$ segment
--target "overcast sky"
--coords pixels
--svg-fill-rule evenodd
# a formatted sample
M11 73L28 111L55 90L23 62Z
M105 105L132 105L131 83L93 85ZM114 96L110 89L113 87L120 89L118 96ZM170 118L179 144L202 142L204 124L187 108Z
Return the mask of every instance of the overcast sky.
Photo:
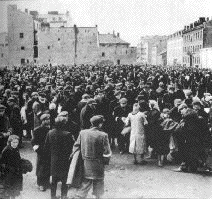
M22 0L11 1L0 0L0 32L7 31L7 4L17 4L19 9L23 10L27 8L30 10L37 10L38 12L43 14L49 11L58 11L63 13L69 10L73 20L77 26L93 26L98 25L98 29L100 33L111 33L114 31L120 33L121 38L135 46L138 42L141 36L150 35L168 35L173 33L176 31L183 29L184 25L192 23L202 16L212 18L212 0Z

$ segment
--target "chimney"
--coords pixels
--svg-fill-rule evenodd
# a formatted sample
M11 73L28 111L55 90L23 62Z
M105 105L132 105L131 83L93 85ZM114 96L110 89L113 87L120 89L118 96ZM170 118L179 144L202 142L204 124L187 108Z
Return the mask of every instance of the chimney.
M207 21L209 21L209 17L207 17Z
M187 26L187 30L189 30L189 26Z
M190 29L194 28L193 27L193 23L190 24Z
M117 33L117 37L120 37L120 33Z
M25 13L29 14L28 13L28 9L25 9Z

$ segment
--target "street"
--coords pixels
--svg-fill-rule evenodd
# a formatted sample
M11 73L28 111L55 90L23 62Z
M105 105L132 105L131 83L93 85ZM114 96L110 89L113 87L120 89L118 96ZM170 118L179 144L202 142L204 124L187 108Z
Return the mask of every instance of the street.
M172 169L177 168L177 165L166 165L162 168L158 167L156 160L148 160L148 165L133 165L133 156L130 154L125 154L121 155L117 152L114 152L110 162L110 165L106 166L105 177L105 191L104 198L197 198L212 199L212 174L206 173L193 174L191 173L180 173L172 171ZM50 192L49 188L46 192L40 192L36 185L35 167L36 155L32 150L30 141L25 141L23 150L21 148L21 156L32 161L34 167L32 172L24 175L24 189L22 193L22 199L50 199ZM69 198L73 195L75 190L71 189L68 193ZM60 195L60 188L61 184L59 184L57 194ZM92 198L91 190L87 198Z

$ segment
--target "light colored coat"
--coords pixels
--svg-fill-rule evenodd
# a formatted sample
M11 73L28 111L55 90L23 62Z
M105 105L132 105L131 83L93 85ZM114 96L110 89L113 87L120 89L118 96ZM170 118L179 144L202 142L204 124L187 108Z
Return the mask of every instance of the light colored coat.
M138 112L134 114L133 113L129 113L128 117L126 119L125 124L127 125L131 124L130 141L129 152L133 154L144 154L146 151L146 145L145 130L144 126L148 123L146 119L145 114L141 112Z
M76 142L75 143L73 148L73 152L79 150L80 147L84 166L84 178L89 179L104 179L104 157L109 158L112 154L109 143L108 136L106 133L95 127L90 128L92 129L86 129L81 131Z

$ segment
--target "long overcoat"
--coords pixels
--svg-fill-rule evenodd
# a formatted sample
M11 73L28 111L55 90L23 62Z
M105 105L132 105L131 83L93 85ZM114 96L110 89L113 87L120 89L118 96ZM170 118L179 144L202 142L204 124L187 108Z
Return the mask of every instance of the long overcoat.
M39 148L35 151L37 152L36 169L36 175L42 177L45 175L49 175L50 172L49 171L45 169L45 161L43 161L47 158L44 153L44 146L47 134L49 130L48 128L43 126L38 126L40 127L35 128L33 132L32 140L31 142L32 146L37 145L39 145Z
M61 179L67 178L68 173L70 164L69 158L72 152L72 150L74 143L74 138L71 132L65 131L61 129L52 129L47 135L45 144L44 148L45 154L47 158L46 159L50 164L50 168L51 176L57 177Z

